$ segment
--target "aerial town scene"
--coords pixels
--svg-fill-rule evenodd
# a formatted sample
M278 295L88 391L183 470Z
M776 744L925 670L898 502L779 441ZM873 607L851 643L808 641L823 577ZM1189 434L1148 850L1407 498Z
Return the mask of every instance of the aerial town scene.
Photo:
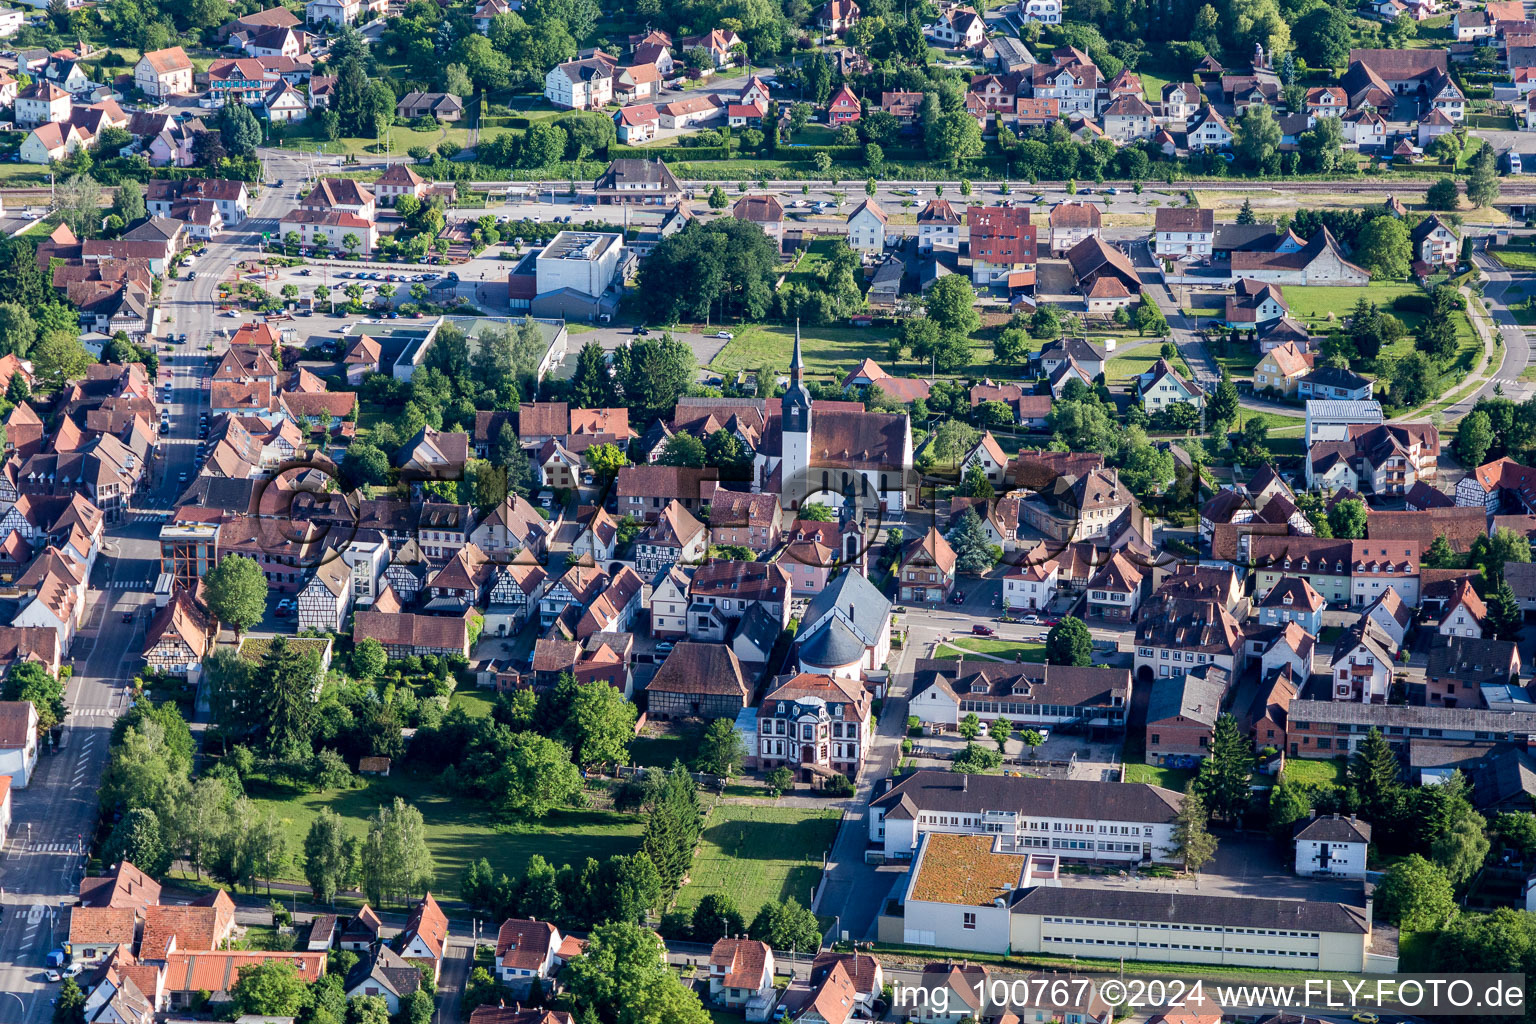
M1402 1024L1532 1018L1523 982L1536 960L1536 3L1501 0L404 0L23 0L0 22L0 1024ZM1407 1000L1400 978L1493 978L1464 1002Z

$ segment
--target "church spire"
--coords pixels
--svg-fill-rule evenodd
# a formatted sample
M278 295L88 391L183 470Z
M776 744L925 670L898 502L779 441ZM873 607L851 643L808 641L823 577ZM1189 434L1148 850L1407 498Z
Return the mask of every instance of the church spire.
M799 319L796 317L793 354L790 370L790 388L798 387L802 382L803 362L801 347L800 326Z
M781 401L784 431L809 435L810 423L811 396L803 381L803 359L798 319L797 318L789 385Z

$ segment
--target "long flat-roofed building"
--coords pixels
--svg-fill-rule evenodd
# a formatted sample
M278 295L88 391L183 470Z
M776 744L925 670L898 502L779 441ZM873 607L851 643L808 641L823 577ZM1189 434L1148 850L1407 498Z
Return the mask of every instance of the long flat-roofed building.
M1183 801L1182 794L1148 784L973 775L927 770L907 775L870 803L870 841L883 846L886 858L910 858L924 834L1001 835L1005 852L1048 851L1069 860L1128 863L1178 863L1173 840L1174 820Z

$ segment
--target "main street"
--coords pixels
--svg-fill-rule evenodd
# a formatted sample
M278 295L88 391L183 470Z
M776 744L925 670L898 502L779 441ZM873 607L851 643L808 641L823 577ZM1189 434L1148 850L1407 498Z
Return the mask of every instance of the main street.
M189 343L164 352L158 383L173 382L170 428L162 434L163 455L152 463L148 490L108 528L104 544L93 569L87 617L66 660L75 670L66 687L67 716L56 753L46 743L29 787L13 791L12 836L0 853L0 1024L37 1024L50 1018L52 986L43 979L46 954L64 940L62 906L74 899L97 816L98 798L114 721L128 706L130 684L153 607L151 592L159 572L158 533L164 514L184 486L181 475L192 473L200 412L208 406L205 380L213 370L203 346L217 340L212 328L220 273L251 252L263 229L296 201L300 162L273 161L273 176L295 178L293 186L267 190L241 232L221 239L197 263L210 269L191 281L167 282L163 305L174 321L167 329L189 334Z

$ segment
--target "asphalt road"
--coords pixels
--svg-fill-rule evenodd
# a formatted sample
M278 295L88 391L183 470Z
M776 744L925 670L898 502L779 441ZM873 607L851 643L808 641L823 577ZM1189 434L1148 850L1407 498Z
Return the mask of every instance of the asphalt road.
M29 788L14 791L12 836L0 855L0 906L0 1024L34 1024L50 1019L53 987L44 980L45 957L64 937L60 906L75 896L84 865L83 852L95 825L99 790L113 723L127 706L128 690L152 609L152 588L159 571L158 533L165 512L182 488L181 475L193 471L199 412L206 407L207 388L203 382L213 368L201 346L211 340L218 275L210 268L232 266L240 246L258 239L265 218L274 218L296 200L296 188L267 191L243 232L215 243L197 264L211 269L192 281L169 282L163 305L174 321L166 329L190 334L190 343L162 353L160 382L172 380L171 427L162 437L162 454L151 465L149 483L118 522L110 524L94 568L87 616L69 656L75 671L65 690L69 710L57 752L43 753ZM298 178L299 164L274 164L274 175Z
M144 581L153 581L158 561L157 524L129 514L126 522L111 526L93 571L90 611L71 652L75 673L65 690L69 711L58 752L43 754L28 789L13 792L13 827L0 864L5 919L0 924L0 991L13 998L0 998L0 1023L45 1021L51 1014L51 988L42 977L46 953L61 941L60 901L76 892L83 865L82 852L95 825L97 796L114 719L124 710L128 697L126 686L139 653L151 599Z

